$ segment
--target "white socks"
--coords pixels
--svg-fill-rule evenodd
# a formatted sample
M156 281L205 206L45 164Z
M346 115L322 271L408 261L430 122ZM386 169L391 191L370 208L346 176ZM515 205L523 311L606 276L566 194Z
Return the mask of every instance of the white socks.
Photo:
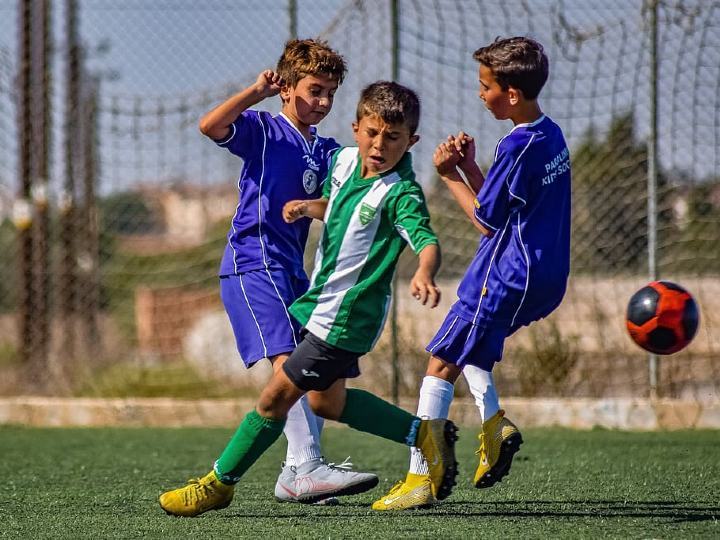
M464 365L463 372L480 413L483 424L500 410L499 402L493 379L492 373L472 365Z
M425 376L421 386L417 414L418 417L425 419L447 418L454 391L454 385L442 379L432 376ZM416 474L428 474L428 467L422 453L416 447L411 447L410 472Z
M286 424L283 430L288 442L286 457L286 466L298 466L308 461L322 457L320 446L320 436L324 423L324 419L314 414L308 403L307 397L305 395L292 406L288 413Z

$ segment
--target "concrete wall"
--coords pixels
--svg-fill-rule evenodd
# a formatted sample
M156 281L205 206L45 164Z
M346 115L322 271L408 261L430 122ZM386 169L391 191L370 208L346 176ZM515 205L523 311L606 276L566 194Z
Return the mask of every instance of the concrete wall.
M252 399L201 400L179 400L167 398L138 399L53 398L31 397L0 398L0 424L17 424L37 427L96 426L131 427L181 427L190 426L235 428L242 418L255 405ZM501 401L509 417L520 427L556 426L579 429L602 427L611 429L636 430L720 429L720 402L706 403L676 400L618 399L541 399L508 398ZM471 399L455 399L451 407L450 418L461 426L478 427L480 422L477 409ZM407 410L415 411L416 399L403 399L400 405Z

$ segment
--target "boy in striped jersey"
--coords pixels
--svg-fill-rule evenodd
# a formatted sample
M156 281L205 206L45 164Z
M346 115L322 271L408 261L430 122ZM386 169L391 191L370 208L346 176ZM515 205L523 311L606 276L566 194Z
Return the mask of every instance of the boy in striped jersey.
M363 390L345 388L345 379L359 374L358 359L372 348L382 329L389 302L392 277L400 255L407 242L418 255L419 266L411 282L411 294L424 305L436 306L441 295L433 280L441 261L437 239L431 228L422 190L415 180L408 149L419 139L416 133L421 108L415 92L394 82L378 82L369 86L362 92L353 129L358 147L343 148L334 155L322 199L289 201L282 210L285 221L294 222L306 217L324 220L325 224L310 288L289 309L305 328L304 338L287 359L277 360L273 376L261 394L255 409L247 415L209 474L161 497L161 505L170 515L195 516L209 510L225 508L231 503L233 487L247 470L280 435L291 407L306 394L313 411L322 417L340 421L356 429L419 448L427 460L433 496L442 500L450 494L456 473L454 449L456 427L446 419L425 420L415 416ZM298 497L305 502L319 500L324 494L305 492Z
M288 306L307 290L309 282L303 267L304 251L310 225L305 221L289 224L282 219L281 210L286 202L301 197L320 197L332 153L340 146L334 139L319 136L315 125L325 118L332 108L334 95L343 80L346 70L345 60L322 40L288 40L275 70L264 70L254 83L204 115L200 122L201 132L244 161L238 182L239 202L232 220L219 272L221 298L232 326L241 358L248 368L266 357L277 370L299 342L299 325L288 313ZM290 409L284 431L288 442L286 460L275 485L275 496L278 501L296 502L299 490L318 495L317 485L323 485L322 493L330 498L347 490L363 491L374 487L378 482L376 475L351 471L347 462L338 467L324 461L320 447L320 437L323 421L312 412L305 398ZM279 114L250 109L275 94L280 96L283 105Z
M477 453L480 459L474 478L475 487L491 487L508 473L513 457L522 442L521 434L500 408L492 374L493 365L502 359L504 340L518 329L550 314L560 303L565 293L569 269L570 237L570 164L567 146L560 127L542 113L536 99L548 76L548 61L540 44L528 38L517 37L499 40L476 51L474 57L479 63L480 97L489 111L499 120L511 120L515 127L497 143L494 161L485 179L474 160L475 148L473 139L461 132L438 147L433 157L438 173L468 217L481 234L479 247L458 288L458 299L427 349L431 356L421 388L417 415L426 418L446 418L453 395L454 383L462 372L478 406L483 424ZM389 494L373 503L374 510L400 510L428 505L435 501L425 460L421 453L412 448L410 468L405 480L395 485ZM468 184L463 181L458 168L465 174Z

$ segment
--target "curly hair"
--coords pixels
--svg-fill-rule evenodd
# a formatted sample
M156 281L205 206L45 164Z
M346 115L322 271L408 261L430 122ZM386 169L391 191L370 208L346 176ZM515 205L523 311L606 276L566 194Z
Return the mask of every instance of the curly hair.
M293 39L286 43L282 54L278 62L276 71L290 87L294 88L299 80L309 75L323 74L337 81L340 85L344 78L347 68L343 57L338 53L329 47L327 42L317 39Z

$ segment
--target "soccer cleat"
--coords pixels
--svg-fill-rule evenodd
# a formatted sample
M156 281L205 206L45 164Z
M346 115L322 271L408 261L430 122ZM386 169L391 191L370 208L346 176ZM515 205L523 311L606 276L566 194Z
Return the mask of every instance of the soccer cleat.
M408 472L405 481L400 481L394 485L388 493L383 497L374 502L372 506L372 510L383 511L404 510L409 509L429 507L437 502L432 492L432 485L429 474L416 474Z
M221 483L213 470L202 478L190 479L185 487L166 492L161 495L159 501L161 506L167 514L185 517L194 517L210 510L219 510L229 506L233 498L234 486Z
M299 502L296 495L295 488L296 466L288 466L283 462L281 472L277 479L274 491L275 499L279 502L290 502L297 503ZM339 504L339 500L335 497L329 497L318 501L313 504L320 505L333 506Z
M295 484L295 490L297 501L304 503L314 503L329 497L358 494L366 491L378 485L378 477L373 474L356 472L352 471L352 466L347 457L341 464L326 463L321 457L299 465L296 469Z
M439 500L443 500L449 496L455 483L455 478L457 474L457 464L455 457L454 445L457 438L457 428L452 421L444 419L422 419L420 425L415 446L420 449L427 462L432 488L432 495Z
M482 430L479 435L480 445L476 453L479 457L479 462L474 479L475 488L488 488L501 481L504 476L509 472L514 455L518 450L523 441L521 434L516 426L504 416L505 412L501 410L483 424Z

